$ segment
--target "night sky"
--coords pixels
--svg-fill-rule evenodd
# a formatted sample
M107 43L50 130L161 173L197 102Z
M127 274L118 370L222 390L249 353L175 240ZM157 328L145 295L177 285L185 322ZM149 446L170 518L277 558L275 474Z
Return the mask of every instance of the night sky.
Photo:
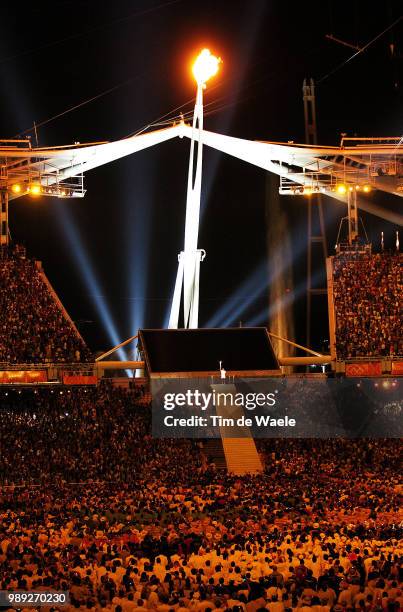
M87 0L31 3L6 3L0 23L0 137L10 138L109 89L114 90L38 128L39 146L120 139L138 130L181 105L184 112L192 111L195 86L190 73L191 59L205 46L224 59L219 74L206 89L206 129L244 138L279 141L304 142L302 83L305 76L316 79L319 143L338 145L342 131L352 136L394 136L403 135L402 21L357 57L327 76L355 52L325 38L326 33L362 47L400 16L402 4L400 0L387 0L375 4L357 0L302 3L264 0L206 0L199 2L180 0ZM138 327L162 327L169 311L179 252L183 245L184 218L189 141L177 139L87 173L85 198L67 201L44 197L33 200L25 196L10 204L10 224L13 240L25 244L30 255L42 260L48 276L93 349L109 348L114 340L99 311L108 312L118 341L136 333ZM198 245L208 252L201 269L200 325L204 325L248 280L262 286L258 297L236 318L247 324L269 302L263 274L267 257L266 172L206 148L204 153L202 222ZM304 198L282 198L295 248L294 287L305 280L305 255L296 252L306 233L306 211ZM373 216L362 215L369 236L376 246L382 229L387 247L392 247L395 227ZM332 252L343 207L335 201L325 198L328 244ZM297 341L304 341L303 300L295 303ZM371 194L380 204L401 209L403 201L383 194ZM314 333L317 346L326 333L323 327Z

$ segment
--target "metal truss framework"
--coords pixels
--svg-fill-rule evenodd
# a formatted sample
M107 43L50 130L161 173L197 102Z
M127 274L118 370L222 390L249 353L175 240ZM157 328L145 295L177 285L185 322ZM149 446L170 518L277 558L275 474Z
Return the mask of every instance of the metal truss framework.
M295 195L322 192L346 201L336 190L339 183L362 186L369 185L373 188L403 197L403 138L395 137L355 138L343 138L339 147L244 140L199 129L195 138L204 144L281 176L280 193ZM193 128L182 123L167 128L116 141L44 148L33 148L29 140L19 141L0 140L0 188L8 190L10 201L27 193L32 185L39 184L43 195L57 195L61 197L82 197L85 193L82 179L85 172L178 136L192 138ZM20 184L20 190L17 194L12 187ZM373 209L375 215L382 209Z
M1 244L7 244L9 239L8 220L8 202L27 194L34 196L40 195L67 198L84 197L85 193L84 182L84 173L88 171L137 152L175 137L181 135L181 126L177 125L164 130L159 130L113 142L88 143L82 145L77 143L72 146L63 146L44 148L32 148L30 140L0 140L0 180L1 206Z
M202 134L203 143L220 151L278 175L280 179L280 193L288 195L310 195L316 192L326 194L347 204L347 191L358 186L358 192L365 192L364 187L390 193L397 196L403 197L403 139L395 137L391 138L343 139L339 147L326 147L315 145L286 144L261 141L251 141L218 134L204 130ZM398 225L403 225L403 216L395 211L387 210L366 199L361 199L359 203L360 208ZM341 184L346 185L346 194L341 194L336 188ZM191 128L183 126L184 135L191 138ZM346 145L352 141L356 143Z
M196 138L204 144L280 176L280 193L291 195L308 195L315 192L322 192L347 203L347 197L337 192L338 183L362 187L366 186L403 197L403 139L398 137L362 138L343 138L339 147L330 147L244 140L199 129ZM36 186L40 185L42 195L65 197L83 197L85 193L83 178L85 172L178 136L192 138L193 128L182 123L171 127L116 141L44 148L32 148L30 140L0 140L0 190L8 192L8 199L12 200L28 193ZM403 225L403 215L382 208L363 199L359 204L362 209L399 225Z
M307 207L307 301L306 324L306 342L309 347L311 344L312 304L314 297L327 296L327 288L323 287L313 287L312 281L313 275L313 249L314 245L320 245L323 258L323 265L326 269L327 249L324 214L321 195L320 193L308 198ZM313 78L308 81L304 78L303 87L304 121L305 121L305 139L307 144L317 145L317 132L316 111L315 88ZM318 222L314 232L314 213L316 213Z

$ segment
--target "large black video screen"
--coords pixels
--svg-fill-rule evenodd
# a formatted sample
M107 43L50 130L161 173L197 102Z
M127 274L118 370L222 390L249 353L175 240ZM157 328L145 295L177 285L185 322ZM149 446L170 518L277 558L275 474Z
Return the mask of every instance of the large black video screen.
M277 370L279 367L266 328L254 328L195 329L162 330L152 329L140 330L140 338L150 373L167 372L195 372L218 371L220 360L226 371L234 371Z

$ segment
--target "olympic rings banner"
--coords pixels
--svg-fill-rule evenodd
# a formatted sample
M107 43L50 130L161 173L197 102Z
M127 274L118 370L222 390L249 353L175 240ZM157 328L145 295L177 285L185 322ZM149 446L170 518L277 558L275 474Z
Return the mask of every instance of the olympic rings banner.
M382 372L382 366L381 362L357 362L355 363L347 363L345 373L347 377L360 377L381 376Z
M398 361L400 362L392 362L392 375L403 376L403 361Z

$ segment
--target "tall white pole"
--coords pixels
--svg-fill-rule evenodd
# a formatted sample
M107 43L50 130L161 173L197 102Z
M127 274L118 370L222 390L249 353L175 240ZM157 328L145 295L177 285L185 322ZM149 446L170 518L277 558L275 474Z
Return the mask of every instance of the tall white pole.
M197 249L199 228L201 193L202 169L202 158L203 146L201 136L203 128L203 83L198 83L196 101L194 109L188 173L184 250L179 254L177 275L169 322L169 328L178 328L179 322L179 308L183 283L184 328L198 328L199 292L200 262L205 258L205 251Z
M168 328L177 328L179 323L179 314L183 281L183 304L184 328L198 328L199 296L200 262L204 260L206 252L198 248L197 244L198 240L201 196L202 168L202 161L203 145L202 141L203 123L203 90L208 79L216 74L221 59L213 56L208 49L203 49L196 60L192 70L197 82L197 91L193 117L188 174L186 212L184 243L184 249L178 256L178 269Z
M178 268L176 278L173 298L172 300L170 316L168 326L169 329L176 329L178 328L180 308L181 294L181 290L183 282L183 250L178 256Z
M194 112L188 174L187 197L184 246L184 327L198 328L199 292L199 270L201 257L197 249L200 213L203 145L201 137L203 128L203 85L198 83L196 101ZM193 167L196 160L196 168Z

